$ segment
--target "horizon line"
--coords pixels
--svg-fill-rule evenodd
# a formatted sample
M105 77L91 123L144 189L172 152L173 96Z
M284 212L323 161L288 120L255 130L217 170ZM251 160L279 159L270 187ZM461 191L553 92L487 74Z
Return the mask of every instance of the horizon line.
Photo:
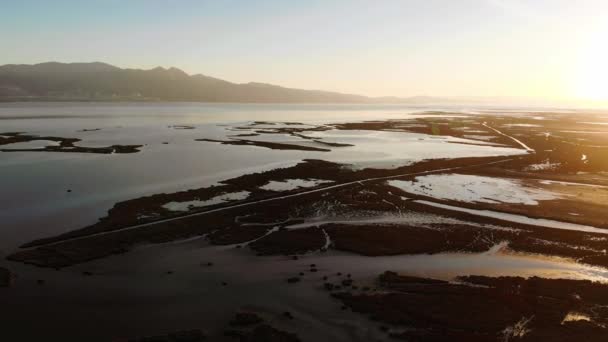
M157 65L149 68L141 67L125 67L98 60L88 61L71 61L69 62L54 60L32 63L8 63L0 64L0 67L11 66L32 66L48 64L60 64L64 65L83 64L101 64L122 70L127 70L150 71L157 69L161 69L164 71L176 70L183 73L189 77L194 77L199 76L211 78L239 85L252 84L258 84L274 86L288 89L292 89L327 92L364 97L371 99L377 99L390 98L403 100L407 100L427 98L435 100L439 100L470 101L474 102L479 101L483 102L488 101L535 101L533 102L545 101L555 105L561 104L578 105L589 104L601 107L608 107L608 100L597 100L585 99L573 97L561 98L546 96L518 95L435 95L422 94L410 95L390 95L372 96L370 95L337 90L338 91L313 88L284 86L279 84L257 81L250 81L240 83L202 73L191 73L181 68L172 65L168 66Z

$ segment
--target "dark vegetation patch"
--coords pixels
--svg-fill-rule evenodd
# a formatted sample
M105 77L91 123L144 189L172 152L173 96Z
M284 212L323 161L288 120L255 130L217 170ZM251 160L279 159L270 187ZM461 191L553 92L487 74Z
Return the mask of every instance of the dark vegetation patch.
M429 117L425 118L405 119L398 119L382 121L371 121L348 123L334 124L333 127L340 130L373 130L395 132L404 132L421 134L439 136L450 136L460 138L465 138L471 140L477 140L466 136L483 136L492 137L491 142L516 147L511 139L499 135L482 125L484 121L482 119L474 117L463 118L437 117ZM486 140L482 140L483 144L488 142ZM451 113L441 113L445 115Z
M0 287L6 287L10 286L12 279L12 275L10 271L9 270L2 267L0 267Z
M126 340L126 342L197 342L206 341L207 339L204 333L200 330L184 330L170 333L166 335L161 335L144 337Z
M326 244L326 238L319 228L314 227L312 228L307 228L291 230L280 230L253 242L248 246L261 255L287 255L305 253L321 249Z
M219 228L232 226L233 222L229 213L225 215L217 215L197 216L185 218L176 221L162 222L139 228L126 230L70 240L60 241L32 249L25 249L8 256L9 260L19 261L30 264L46 267L60 268L128 251L132 246L138 243L163 243L209 233Z
M349 175L348 171L343 169L337 164L314 160L298 163L295 167L271 170L266 172L250 174L223 181L222 185L196 189L167 194L163 193L117 203L108 212L108 216L101 218L96 224L50 238L46 238L33 241L22 247L28 247L60 241L66 239L115 230L134 225L149 223L160 220L185 215L181 212L172 212L163 208L164 204L174 201L181 202L195 200L207 200L222 194L243 191L250 191L252 200L264 199L275 195L274 193L257 189L261 186L266 184L271 180L280 180L309 177L336 180ZM277 203L269 203L264 206L258 206L232 211L240 217L250 215L250 220L254 217L258 218L264 222L275 222L278 214L283 220L287 217L280 213L287 213L286 207L302 199L297 198L279 203L281 209L277 210ZM232 225L233 218L222 219L222 224L214 229ZM207 220L208 224L213 226L218 223L212 218L202 218L203 222ZM221 204L205 207L202 211L224 206ZM257 220L252 222L261 223Z
M308 136L304 133L311 132L327 131L334 127L324 125L318 126L296 127L287 127L283 126L260 129L256 128L259 125L275 125L275 123L262 122L255 122L247 126L236 127L241 131L250 131L253 133L244 133L230 136L232 137L241 137L278 134L284 134L299 138L303 140L308 140L318 144L330 147L350 147L355 145L345 143L331 142L327 142L321 139ZM225 140L203 139L196 139L199 141L206 141L219 142L224 144L241 145L254 145L275 149L293 149L298 150L302 147L307 148L313 148L317 151L330 151L325 149L316 147L312 147L304 145L258 141L254 141L239 139L224 141ZM303 125L300 123L276 123L286 125ZM296 145L296 148L291 147Z
M502 241L516 236L514 232L487 229L468 225L454 225L442 224L439 228L418 227L403 225L341 225L331 224L322 226L330 236L335 249L347 251L369 256L411 254L432 254L444 252L457 252L461 251L472 252L483 252Z
M78 153L94 153L105 154L120 153L122 154L139 152L142 145L113 145L106 147L86 147L73 145L75 143L80 141L82 139L47 136L39 136L27 135L17 132L10 132L8 133L0 133L0 146L15 143L35 141L45 140L58 142L60 144L56 146L46 146L42 148L20 149L14 149L8 148L0 149L0 152L55 152Z
M160 220L183 216L196 210L185 213L166 210L161 206L173 201L207 200L222 194L243 191L251 192L250 198L245 201L254 201L276 196L276 193L258 189L272 180L280 181L297 178L313 178L330 180L339 183L353 182L359 179L388 176L409 172L419 172L431 169L450 166L457 167L475 164L483 160L494 161L501 158L463 158L452 160L434 160L392 170L370 169L354 171L342 167L338 164L317 160L307 160L292 167L245 175L224 181L221 185L166 194L157 194L117 203L108 211L108 215L92 225L53 237L35 240L22 246L27 248L102 232L106 232L140 224L152 223ZM287 219L286 214L293 208L300 206L307 206L311 198L318 198L318 194L307 197L294 197L278 202L270 202L232 211L240 217L250 215L251 223L274 222ZM353 193L349 191L337 195L346 203L356 208L374 210L394 210L393 206L375 198L364 201L366 195L357 192ZM202 212L219 207L225 206L223 203L197 210ZM352 185L358 189L364 189L363 185L356 183ZM213 225L215 221L211 220L209 224ZM195 226L192 231L198 231ZM307 191L311 188L298 191ZM399 199L398 195L392 198Z
M417 227L404 224L398 225L382 225L378 224L360 225L328 224L322 226L332 239L332 248L370 256L410 254L432 254L446 252L483 252L502 242L506 243L506 247L511 251L569 258L591 265L608 267L608 256L605 251L608 238L606 234L582 232L516 224L505 224L504 228L516 228L511 230L493 229L463 224L434 224L428 227ZM486 224L502 224L491 219L487 220L477 217L470 217L453 213L463 220L480 221ZM432 212L434 208L428 208Z
M263 319L257 314L253 312L243 311L242 312L238 312L236 313L234 318L230 323L231 326L249 326L258 324L263 322Z
M167 241L207 234L211 243L222 244L245 243L261 237L272 227L262 225L282 222L312 216L320 210L329 210L336 214L341 211L354 213L369 212L399 213L404 210L432 213L461 219L466 222L485 223L517 228L519 231L490 230L470 225L438 225L432 228L412 226L406 222L401 226L325 226L332 239L335 248L370 255L382 255L424 253L437 253L443 251L483 251L502 241L508 242L509 248L515 251L569 257L592 265L608 266L608 259L605 252L606 240L604 234L594 234L507 223L497 220L430 207L401 199L398 190L385 185L383 179L361 183L356 181L456 167L465 167L460 172L525 178L542 177L570 181L582 167L589 168L591 161L581 164L570 163L567 169L542 173L524 171L525 167L540 160L545 137L537 141L536 134L530 134L537 128L526 128L527 135L517 137L535 149L538 153L508 158L502 157L430 160L394 169L375 169L351 170L339 164L317 160L307 160L292 167L251 174L227 180L216 186L172 193L148 196L118 203L96 224L57 236L33 241L23 246L41 248L21 251L8 258L43 266L60 267L126 251L135 244ZM305 136L306 131L321 131L331 129L371 129L462 136L470 129L489 131L482 122L510 134L519 134L519 128L504 125L507 119L495 117L478 116L464 119L436 118L366 122L324 126L263 128L270 132ZM277 231L250 245L259 254L286 254L322 248L326 240L319 229L298 231ZM302 192L306 195L259 203L255 201L278 197L275 192L258 189L270 181L281 181L295 178L314 178L330 180L335 184L350 183L348 186L310 194L310 189L298 189L289 193ZM246 200L193 209L187 212L173 212L163 208L164 204L175 201L207 200L219 195L247 190L251 194ZM183 217L187 215L247 202L252 203L244 207L228 209L217 214L209 213L199 216ZM566 209L556 203L554 207L544 209L548 215L564 215ZM494 141L520 148L512 139L497 135ZM245 126L242 130L251 130L260 125L271 125L264 122ZM599 221L605 216L601 214L602 205L593 207L596 213ZM295 243L288 241L298 234L303 234L302 241ZM585 216L568 219L583 224L587 223ZM149 225L124 231L109 232L148 223ZM10 139L21 139L19 133L7 133ZM554 154L557 158L566 157L569 152ZM457 206L475 207L471 204L456 203ZM570 206L584 210L581 203ZM165 219L174 219L169 222L158 222ZM504 162L496 165L489 164L498 161ZM90 234L104 234L84 238ZM60 242L75 238L84 239ZM563 129L563 124L553 129Z
M543 124L543 128L506 126L509 122L526 123L530 120L479 116L460 121L446 118L383 121L334 125L335 129L369 129L459 136L478 133L467 133L464 126L494 134L483 126L483 122L519 139L536 150L535 154L509 158L510 162L489 167L487 163L506 159L502 157L426 161L392 170L370 169L354 171L330 162L310 160L292 167L247 175L228 180L217 186L167 194L159 194L117 203L98 223L73 232L31 242L25 247L36 247L11 254L8 259L41 266L60 268L124 252L140 243L161 243L205 234L212 244L246 244L259 255L294 255L322 249L327 242L323 230L329 235L335 249L367 255L428 254L446 252L482 252L501 242L506 242L511 251L572 258L583 263L608 267L607 235L518 224L431 207L401 199L396 189L384 185L384 180L361 183L356 181L465 165L471 174L562 180L585 179L591 184L608 183L599 172L586 177L577 173L608 171L608 158L605 148L599 146L608 142L602 134L591 134L582 141L573 133L543 135L544 130L556 132L574 127L574 122L567 119L561 123L533 122ZM604 341L608 324L608 285L576 280L508 277L495 278L476 276L459 277L456 282L406 276L387 271L377 279L381 291L339 292L333 294L349 307L400 329L384 328L391 337L411 341L511 341ZM470 224L433 224L419 226L406 222L399 225L377 224L360 225L328 224L318 227L289 230L284 227L310 217L367 213L388 214L427 213L459 219ZM272 180L279 181L293 178L319 178L341 183L356 182L346 187L261 203L252 203L277 195L258 188ZM250 199L237 203L253 202L247 206L196 216L185 215L228 206L235 203L217 205L182 213L166 211L162 205L172 201L206 200L218 195L239 191L251 191ZM299 341L295 335L275 329L257 317L246 315L234 320L247 330L233 331L233 336L243 341ZM52 140L70 148L78 139L27 136L17 133L4 133L0 139L0 145L21 141ZM333 127L323 126L310 129L294 127L264 128L263 134L289 134L311 140L303 134L312 130L327 130ZM563 215L568 207L583 210L584 204L568 203L560 206L557 202L538 215ZM324 286L332 291L355 290L352 278L336 283L325 282ZM529 165L547 161L561 165L551 170L530 171ZM519 148L512 139L497 135L492 141ZM0 286L10 283L10 272L0 267ZM170 334L154 338L161 341L193 341ZM563 321L571 311L590 320ZM513 230L489 229L474 224L492 224ZM600 205L593 208L599 221L603 218ZM189 332L180 336L198 338L198 333ZM315 141L336 148L343 144ZM449 203L474 208L473 204ZM268 125L272 123L260 122L254 125ZM275 226L278 230L265 236ZM140 224L148 225L121 230ZM599 129L585 125L584 129Z
M230 324L231 329L225 331L224 336L233 338L243 342L298 342L300 340L296 334L286 332L275 328L268 323L267 324L261 316L254 312L243 311L241 312L237 312ZM293 317L290 312L285 312L282 318L293 319Z
M456 218L465 221L502 226L508 228L515 228L520 231L511 237L514 239L508 239L510 248L518 251L577 258L582 255L605 254L603 251L608 243L608 234L554 228L532 225L521 224L513 222L503 221L496 219L443 209L410 202L407 209L432 213L439 215ZM453 202L449 204L461 206L467 206L466 204ZM545 207L547 211L555 210L555 208ZM584 224L589 222L578 222ZM568 213L562 213L564 216Z
M519 341L539 341L543 340L560 341L603 341L607 333L608 313L607 285L583 280L548 279L539 278L466 276L457 279L460 283L452 283L424 278L404 277L388 272L379 277L379 284L385 291L368 294L337 293L333 295L355 311L369 315L372 319L403 328L387 332L394 338L409 341L509 341L515 338ZM565 316L574 312L590 317L590 321L564 321Z
M337 164L320 161L308 161L289 168L274 170L262 173L246 175L225 181L223 185L169 194L160 194L118 203L97 224L54 237L33 241L23 247L41 247L19 251L8 257L12 260L50 267L63 267L127 251L134 244L164 242L208 234L211 243L220 244L244 243L259 238L268 232L268 227L254 225L269 224L281 227L324 212L341 214L372 212L397 214L403 210L424 212L459 218L464 221L505 225L505 222L430 207L401 199L397 191L385 185L384 181L357 183L357 179L420 171L451 166L467 166L472 167L481 160L494 161L500 158L464 158L450 161L440 160L428 161L395 170L368 169L357 171L342 168ZM525 228L523 233L516 234L498 230L485 230L471 226L439 225L433 229L409 226L405 221L402 227L378 226L328 227L327 231L334 240L334 247L368 255L411 253L436 253L442 251L483 251L504 240L509 242L512 249L519 251L572 257L596 264L603 262L603 258L591 257L600 254L603 235L564 231L546 228L507 224L507 227ZM260 254L290 254L322 249L326 242L322 230L309 229L298 231L277 231L251 244L252 249ZM273 193L256 189L269 181L305 177L326 179L338 182L354 182L345 187L324 191L308 193L295 197L259 203L255 201L272 197ZM189 216L164 210L162 205L171 201L205 200L220 194L244 190L251 191L248 206L228 208L219 212L203 213L214 208L225 207L225 204L203 208L201 215ZM543 235L555 239L555 243L543 242ZM119 230L136 225L133 229ZM176 218L167 222L160 220ZM136 224L147 224L140 228Z
M459 219L466 222L474 222L480 224L493 225L514 230L499 230L480 227L443 224L435 224L431 226L435 228L444 236L437 239L448 241L444 247L448 249L449 245L454 248L445 251L456 251L458 246L465 246L462 251L480 251L475 249L480 248L501 242L506 242L510 250L517 252L539 254L569 258L592 265L608 267L608 258L605 251L608 240L608 234L585 232L506 222L494 219L408 202L407 209ZM380 251L381 247L376 248L374 242L383 238L371 236L373 230L360 230L353 229L342 235L334 233L338 240L334 241L336 248L347 250L357 248L361 254L372 253ZM409 237L406 230L401 238L407 246L406 241ZM369 241L369 243L356 242L354 240ZM337 241L342 241L342 246L338 247ZM352 234L360 234L358 238L353 237ZM391 242L385 242L390 246ZM458 229L464 227L468 229ZM327 229L330 234L331 229ZM472 244L467 244L469 240Z
M311 151L324 152L328 152L331 150L316 147L293 144L271 142L251 140L241 139L224 140L206 139L196 139L196 141L200 141L215 142L227 145L238 145L255 146L278 150L290 150Z
M102 129L100 128L95 128L91 129L82 129L77 132L88 132L99 131Z
M345 147L356 146L354 145L345 143L327 142L324 141L319 139L313 139L314 142L320 144L332 147Z
M244 342L299 342L300 340L296 334L286 332L275 328L267 324L264 324L257 327L251 331L244 334L240 336L239 341Z
M478 119L486 121L491 126L522 141L536 151L535 156L527 163L517 162L509 165L508 169L531 172L528 168L530 164L551 163L556 164L554 168L532 171L534 173L554 175L573 174L580 172L603 172L608 171L608 134L601 134L607 129L601 125L591 125L583 122L597 122L606 121L599 116L583 114L569 115L560 115L552 114L548 116L552 120L532 120L524 118L508 116L488 116ZM529 124L534 126L517 126L522 124Z
M264 225L249 225L245 226L236 226L218 230L210 234L208 237L211 243L217 245L229 245L243 243L251 241L261 237L269 231L271 227Z
M606 201L608 197L608 189L595 188L592 184L572 185L543 185L530 178L523 179L522 186L530 188L538 188L550 192L555 192L556 198L549 200L540 200L536 205L529 205L522 203L501 203L471 202L434 198L430 196L408 193L400 189L395 188L394 193L401 193L410 198L429 201L447 205L475 210L487 210L536 218L548 219L556 221L603 228L608 232L608 217L606 213ZM471 169L457 174L468 174L501 178L505 177L516 180L521 180L496 167L494 168ZM449 210L445 210L446 215L452 215Z
M195 129L195 127L194 126L186 125L175 125L171 126L167 126L170 128L177 129Z
M249 137L258 136L261 134L257 133L243 133L241 134L231 135L231 137Z

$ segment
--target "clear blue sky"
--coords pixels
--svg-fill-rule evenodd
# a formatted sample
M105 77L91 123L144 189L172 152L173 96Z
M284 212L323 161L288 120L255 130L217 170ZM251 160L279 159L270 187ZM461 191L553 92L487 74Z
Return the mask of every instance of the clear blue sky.
M393 0L258 1L220 0L213 1L175 0L0 0L0 64L17 63L102 61L122 67L149 68L157 66L175 66L189 73L201 73L237 82L259 81L294 87L323 89L371 95L531 96L608 98L608 91L597 89L608 77L605 66L608 53L608 0Z

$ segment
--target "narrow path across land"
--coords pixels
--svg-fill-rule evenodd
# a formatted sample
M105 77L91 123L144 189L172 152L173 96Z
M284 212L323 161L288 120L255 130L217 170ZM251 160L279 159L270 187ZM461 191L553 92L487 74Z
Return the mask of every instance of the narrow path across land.
M514 137L504 133L499 130L494 128L490 126L485 122L483 122L482 125L487 128L492 130L497 133L508 138L512 140L524 148L527 152L532 153L536 153L536 151L528 146L524 143L518 139Z
M501 159L503 160L484 163L423 171L389 176L370 178L332 185L300 192L292 194L263 199L249 202L243 202L214 209L192 213L175 217L168 218L146 223L129 226L114 230L90 234L83 236L74 237L52 242L39 244L32 246L32 248L57 244L64 242L73 241L126 231L142 228L158 224L165 223L198 216L249 206L296 197L309 194L331 190L345 187L356 184L360 184L382 180L386 180L403 177L423 175L432 173L452 171L503 163L514 160L514 158ZM511 139L521 146L529 153L535 153L535 150L531 148L519 140L496 129L488 125L485 121L482 125L494 131L499 134Z
M360 184L403 177L423 175L440 172L460 170L470 168L486 166L503 163L514 160L514 158L509 158L491 162L437 169L387 176L370 178L332 185L300 192L292 194L263 199L254 201L235 204L213 209L155 221L126 227L114 230L95 233L83 236L74 237L52 242L39 244L30 247L32 248L53 245L65 242L79 240L116 233L127 231L179 220L186 218L194 217L244 207L301 196L345 187L356 184Z

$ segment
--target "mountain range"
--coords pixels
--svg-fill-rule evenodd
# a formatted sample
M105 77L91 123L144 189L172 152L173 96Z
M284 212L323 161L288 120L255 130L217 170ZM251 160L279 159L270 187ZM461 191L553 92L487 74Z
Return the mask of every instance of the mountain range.
M0 101L179 101L212 102L269 103L421 103L436 102L440 99L421 96L408 98L386 97L371 97L327 91L287 88L275 85L254 82L238 84L200 74L190 75L179 69L158 67L150 70L132 69L124 69L101 62L85 63L68 63L48 62L33 65L11 64L0 66Z

